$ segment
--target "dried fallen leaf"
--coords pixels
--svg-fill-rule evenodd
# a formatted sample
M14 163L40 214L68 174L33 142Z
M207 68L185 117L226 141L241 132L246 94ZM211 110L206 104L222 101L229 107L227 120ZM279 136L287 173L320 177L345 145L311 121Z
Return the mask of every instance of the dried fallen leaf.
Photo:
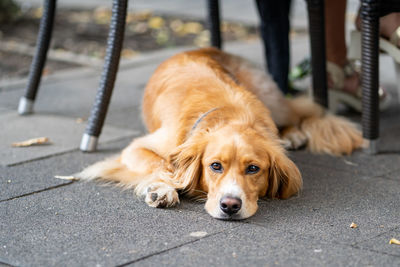
M40 138L35 138L19 142L12 143L12 147L25 147L35 145L39 145L44 144L49 142L49 138L45 137L38 137Z
M159 29L164 26L164 24L165 22L163 18L157 16L150 18L148 21L148 26L151 28L155 29Z
M188 22L183 25L183 31L187 34L197 34L203 31L203 27L200 23L196 22Z
M131 49L123 49L121 53L121 57L123 58L127 58L129 59L134 57L138 55L139 53Z
M359 226L353 222L352 222L350 226L350 228L356 228Z
M84 122L86 120L83 118L78 118L74 121L78 124L80 124Z
M199 232L194 232L190 233L190 236L195 237L203 237L207 235L207 232L201 231L197 231Z
M394 238L392 238L389 242L389 244L393 244L400 245L400 240L398 240Z
M54 177L58 179L66 180L75 181L79 180L80 179L73 176L63 176L55 175Z
M172 30L177 33L181 32L183 30L184 26L183 22L181 20L177 19L176 19L172 21L171 21L169 25Z
M105 7L97 7L93 14L95 21L98 24L108 24L110 21L112 13L110 9Z
M345 159L343 159L344 163L348 165L354 166L358 166L358 164L347 160Z
M156 40L157 44L162 45L166 44L169 40L170 39L169 32L165 30L160 30L156 35Z
M51 72L51 70L47 67L45 67L42 72L42 76L46 76L50 74Z
M128 29L133 32L142 34L146 32L149 28L147 24L148 23L141 22L139 22L129 26Z
M37 8L33 11L33 16L36 18L41 18L43 13L43 8L41 7Z
M210 39L210 34L208 30L204 30L204 31L197 35L197 36L194 40L194 44L199 47L204 47L209 45Z

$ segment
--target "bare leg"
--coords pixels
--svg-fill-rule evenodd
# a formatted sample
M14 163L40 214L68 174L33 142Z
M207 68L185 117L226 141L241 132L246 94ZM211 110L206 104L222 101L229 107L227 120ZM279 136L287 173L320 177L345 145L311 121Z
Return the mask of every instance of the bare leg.
M396 13L392 13L381 18L380 19L380 33L383 37L390 38L394 31L398 30L397 29L400 25L400 12ZM400 40L397 45L398 46L400 47Z
M326 40L326 46L327 60L336 64L343 68L347 61L346 57L347 53L345 38L345 24L346 0L325 0L325 10Z
M400 25L400 12L395 12L397 13L392 13L387 15L380 18L380 35L385 38L389 39L393 33ZM360 30L361 26L360 14L358 13L355 24L356 24L356 28ZM400 46L400 40L398 44L399 48Z
M347 0L326 0L325 3L326 47L326 51L327 61L331 62L337 65L342 69L347 63L347 52L345 36L345 20L346 8ZM359 75L355 72L354 74L345 78L343 87L342 89L352 94L356 94L360 83ZM333 83L328 73L328 87L331 88L333 87Z

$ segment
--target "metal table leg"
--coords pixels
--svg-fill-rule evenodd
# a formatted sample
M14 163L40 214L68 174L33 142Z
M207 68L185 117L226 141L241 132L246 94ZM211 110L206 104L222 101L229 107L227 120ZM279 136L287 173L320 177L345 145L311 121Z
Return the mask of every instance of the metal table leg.
M220 25L220 17L219 4L219 0L208 0L208 5L209 25L211 37L211 45L220 49L222 48L222 43Z
M108 37L105 61L99 87L97 93L94 105L91 112L85 133L82 138L80 147L81 151L90 152L96 151L98 138L101 132L108 108L118 69L121 51L123 42L128 0L113 0L112 9L112 15L109 33Z
M44 0L43 14L40 23L36 50L30 69L27 87L26 87L24 96L20 98L18 109L18 113L21 115L31 114L33 111L33 106L40 82L44 66L46 61L47 53L49 46L51 38L54 21L56 6L56 0Z
M313 86L313 93L315 101L323 106L328 107L327 77L326 70L326 59L325 36L325 19L324 0L306 0L307 2L308 9L309 27L311 43L312 76Z
M361 81L362 83L362 126L364 138L368 139L370 143L368 151L371 154L376 154L378 150L379 124L379 53L379 0L361 0L361 17L362 39L361 57L362 63Z

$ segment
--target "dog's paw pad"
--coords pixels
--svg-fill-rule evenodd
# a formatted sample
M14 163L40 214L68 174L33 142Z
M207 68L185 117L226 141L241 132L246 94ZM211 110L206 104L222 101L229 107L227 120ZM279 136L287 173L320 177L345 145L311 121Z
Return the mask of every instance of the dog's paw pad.
M158 196L158 194L156 193L151 193L151 199L153 202L157 200Z
M171 207L179 203L179 197L177 191L172 187L166 184L160 183L158 184L154 184L148 187L147 192L145 199L145 201L149 206L158 208Z

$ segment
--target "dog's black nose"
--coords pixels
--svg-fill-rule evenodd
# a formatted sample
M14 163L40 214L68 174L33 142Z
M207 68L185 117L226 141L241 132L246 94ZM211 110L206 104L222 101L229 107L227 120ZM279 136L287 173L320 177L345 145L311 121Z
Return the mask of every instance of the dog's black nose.
M237 213L241 208L242 202L240 198L226 196L222 198L220 202L220 207L223 212L229 215L231 215Z

